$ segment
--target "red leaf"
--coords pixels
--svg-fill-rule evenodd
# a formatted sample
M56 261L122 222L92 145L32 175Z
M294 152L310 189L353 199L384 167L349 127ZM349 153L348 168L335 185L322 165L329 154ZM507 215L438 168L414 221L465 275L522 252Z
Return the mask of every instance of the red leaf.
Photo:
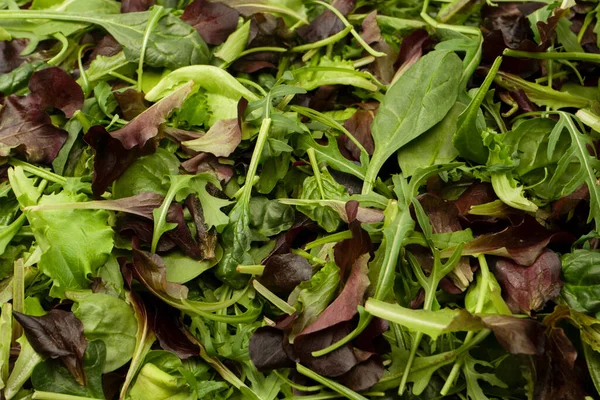
M369 155L372 155L374 150L374 143L371 131L371 126L374 119L374 112L365 110L359 110L344 122L344 126L356 139L365 149ZM360 149L345 135L340 135L338 138L338 145L343 155L350 160L360 161Z
M109 133L113 138L118 139L126 150L130 150L136 146L141 147L145 146L148 141L158 135L160 125L164 123L168 117L175 109L180 108L192 90L193 82L189 82L182 87L158 102L143 112L122 128Z
M540 225L533 217L525 216L522 223L517 226L511 226L498 233L489 234L480 236L465 245L463 249L463 255L471 255L484 254L495 255L509 258L513 260L518 264L528 266L533 264L550 242L558 242L569 243L575 240L571 235L565 232L552 233ZM453 249L447 249L442 252L442 256L447 257L450 255Z
M38 317L30 316L16 312L12 313L15 318L23 328L28 341L36 352L53 359L60 358L77 382L81 385L86 385L86 381L85 372L83 368L83 356L87 347L87 343L83 333L83 325L79 319L77 319L73 313L57 309L52 309L46 315Z
M121 13L139 12L146 11L152 6L156 4L156 0L122 0Z
M264 271L259 280L263 285L276 294L288 294L292 291L302 282L308 280L312 277L312 267L307 260L300 256L290 253L271 256L266 263Z
M95 154L94 163L94 173L92 181L92 188L94 196L98 197L102 195L110 185L126 171L129 166L141 156L148 155L154 152L156 148L156 144L152 141L148 141L143 147L135 146L129 150L125 148L121 142L110 135L103 126L94 126L85 134L84 139L92 148Z
M552 300L560 294L562 283L559 278L561 271L561 261L557 254L546 248L531 266L525 267L506 259L494 259L491 263L492 270L502 288L502 294L512 312L529 314L533 311L538 311L544 307L547 302Z
M344 28L343 24L335 14L329 10L325 10L321 15L314 20L307 26L303 26L297 30L299 36L305 41L309 43L313 43L326 38L339 32ZM355 0L335 0L332 4L341 14L345 16L355 8Z
M231 33L235 31L237 27L239 14L236 10L224 4L217 2L211 2L204 0L195 0L185 8L182 19L195 28L198 33L207 44L214 45L218 45L223 43Z
M367 275L367 263L370 255L366 254L356 260L353 266L352 271L344 288L338 297L319 315L318 319L301 332L295 339L297 341L302 337L328 328L334 325L351 320L357 313L357 307L363 304L363 297L370 282Z
M84 95L82 89L72 77L59 67L51 67L35 72L31 77L28 85L31 93L28 97L29 101L38 106L42 111L51 108L57 108L64 112L66 118L71 118L75 112L83 107L84 99Z
M5 105L0 111L0 156L8 156L14 148L15 153L25 155L30 162L37 163L51 163L68 137L67 132L53 125L49 115L45 112L41 111L37 105L32 103L30 99L11 95L5 101Z

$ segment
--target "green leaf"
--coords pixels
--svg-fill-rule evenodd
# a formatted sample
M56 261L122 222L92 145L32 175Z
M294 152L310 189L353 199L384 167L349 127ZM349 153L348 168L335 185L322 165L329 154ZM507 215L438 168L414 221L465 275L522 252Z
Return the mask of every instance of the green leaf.
M152 363L145 363L128 395L131 400L163 400L167 399L174 400L196 400L198 397L191 391L189 387L181 382L176 376L168 374Z
M417 310L407 308L373 299L368 299L365 305L365 310L373 315L401 325L407 327L409 330L426 334L433 339L444 333L463 331L479 330L483 328L483 324L479 318L475 317L463 309L450 309L446 308L435 311Z
M442 120L454 104L458 94L458 88L462 67L461 61L455 53L441 50L436 50L423 57L404 73L388 91L378 111L372 126L372 132L375 148L365 179L365 185L362 192L368 192L374 183L379 170L390 156L412 140L418 137Z
M294 209L290 206L279 202L275 200L270 200L264 197L253 197L250 201L250 225L265 241L269 237L274 236L289 229L293 226L295 219L295 214Z
M327 139L327 144L325 145L318 144L312 136L304 134L299 136L294 148L297 154L299 149L305 151L309 148L313 148L319 162L325 162L332 168L338 171L347 173L355 176L360 179L364 179L366 175L366 166L357 165L343 156L340 151L335 137L328 134L325 135Z
M49 359L37 365L34 369L31 378L32 385L36 390L84 397L101 398L105 398L102 386L102 375L106 354L106 348L101 339L89 342L83 358L83 366L87 382L86 386L79 385L68 370L59 360Z
M5 388L9 373L9 363L12 335L12 304L7 302L7 303L2 304L0 318L0 390Z
M111 34L123 47L127 59L132 62L138 62L141 54L146 28L152 11L121 14L101 14L97 11L104 9L91 7L88 0L75 3L91 13L81 12L66 12L58 9L40 12L31 10L9 11L0 11L0 20L20 21L27 20L46 20L67 22L99 25ZM144 58L145 64L152 67L166 67L172 69L190 65L205 64L210 60L210 54L208 48L195 29L173 14L169 13L160 19L155 28L151 30ZM36 32L47 35L58 32L68 35L80 29L79 25L52 22L36 27ZM109 0L93 0L99 2L105 3ZM111 1L117 8L119 3ZM46 25L51 29L45 30Z
M478 365L489 368L493 368L493 365L487 362L475 359L467 355L465 358L465 363L463 369L467 386L467 396L472 400L484 400L488 399L479 385L478 380L482 380L492 385L503 388L509 387L503 382L493 373L482 373L477 371L477 367Z
M193 259L178 252L172 252L162 257L163 260L166 267L166 277L169 282L180 283L184 283L189 282L216 265L221 258L223 251L221 247L217 245L215 252L215 258L213 259L198 261Z
M221 209L232 204L230 200L220 198L211 195L206 188L209 183L221 190L221 186L218 180L211 174L197 174L189 183L189 187L184 190L176 196L177 200L181 201L191 193L195 193L201 203L204 216L205 223L210 230L213 226L220 232L229 222L229 218Z
M455 159L459 154L454 145L453 140L457 127L457 119L466 107L463 103L456 102L442 121L438 123L433 127L416 139L410 142L397 152L398 160L404 176L409 177L418 169L428 167L433 165L449 163Z
M9 72L0 75L0 92L7 96L16 92L23 87L24 87L33 73L49 66L44 61L34 61L32 62L23 64Z
M103 113L109 118L112 118L112 115L118 105L115 98L113 94L112 88L107 82L103 81L94 87L94 96L98 102L98 104Z
M115 370L124 365L131 359L136 342L137 324L134 312L130 306L124 301L107 294L99 293L73 293L67 292L67 297L75 301L72 311L83 324L85 337L89 340L101 340L106 346L106 358L102 373L107 373Z
M466 110L458 117L457 124L457 129L454 138L454 144L461 157L482 164L486 162L488 157L488 151L483 142L480 131L477 125L477 118L480 111L480 107L499 69L502 59L498 57L490 69L482 85L478 90L475 96L468 105Z
M247 44L250 31L251 21L247 21L227 38L226 42L214 53L214 56L219 58L228 64L236 60L244 50Z
M185 67L175 70L162 79L146 96L147 100L155 102L168 95L190 81L194 81L204 92L207 97L207 104L211 114L209 121L209 125L213 124L217 121L223 119L237 118L237 104L240 98L243 97L250 101L258 100L258 96L246 88L232 76L224 70L217 67L206 65L195 65L193 66Z
M169 176L178 174L180 161L175 155L159 147L154 154L142 157L136 160L115 182L113 188L113 197L116 199L130 197L145 192L153 192L165 195L169 189L170 185Z
M4 391L4 395L9 399L13 398L25 383L30 378L35 367L43 361L42 356L37 353L31 346L23 334L17 341L21 346L21 350L7 381ZM71 378L75 382L71 375L65 367L63 367L66 372Z
M590 376L595 387L597 392L600 393L600 353L592 349L589 345L584 342L582 345L584 351L584 355L587 365Z
M352 60L345 60L338 56L331 58L325 56L320 58L317 66L301 68L293 71L295 79L300 87L308 91L312 90L325 85L343 85L356 87L371 91L376 91L377 87L370 78L370 76L362 72L355 71Z
M300 307L301 312L297 320L292 327L290 338L291 342L305 328L317 319L320 314L328 306L335 296L340 282L339 269L334 262L327 262L325 266L315 273L309 281L302 282L298 287L297 300L297 304L296 308Z
M562 259L563 282L564 282L561 294L569 306L576 311L598 315L600 312L600 272L596 269L600 262L600 251L578 249L569 254L565 254Z
M88 276L95 273L98 268L105 263L113 248L113 231L108 223L109 213L101 210L95 210L74 209L72 210L38 210L26 211L26 215L36 240L43 252L38 265L41 272L53 279L53 284L50 290L50 295L57 298L64 298L65 291L75 289L86 289L89 284ZM40 206L87 200L86 196L62 193L43 196L39 202Z
M325 197L323 198L320 191L319 182L316 176L306 178L303 183L300 199L307 200L346 200L348 196L347 191L345 187L337 183L327 170L323 169L321 173L322 190ZM337 212L329 207L318 205L297 206L297 210L303 213L316 222L328 232L334 232L339 227L341 220Z

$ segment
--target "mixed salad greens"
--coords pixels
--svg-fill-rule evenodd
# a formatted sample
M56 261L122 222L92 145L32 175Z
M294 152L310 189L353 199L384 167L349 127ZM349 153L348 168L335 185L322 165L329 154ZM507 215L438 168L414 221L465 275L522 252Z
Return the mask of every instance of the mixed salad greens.
M600 396L600 160L600 4L596 1L513 2L486 0L122 0L0 0L0 360L0 399L78 400L83 399L396 399L591 399Z

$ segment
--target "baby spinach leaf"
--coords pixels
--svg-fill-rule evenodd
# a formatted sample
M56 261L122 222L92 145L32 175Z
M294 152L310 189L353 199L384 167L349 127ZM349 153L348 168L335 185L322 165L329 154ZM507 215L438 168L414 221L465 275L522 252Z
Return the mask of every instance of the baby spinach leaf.
M346 188L336 182L329 172L324 168L320 173L320 177L313 176L305 179L302 188L300 199L307 200L345 200L348 196ZM329 207L318 205L299 205L297 210L308 216L315 221L328 232L334 232L338 227L341 221L336 211Z
M0 11L0 20L20 21L25 20L47 20L99 25L108 31L123 47L127 59L132 62L138 62L141 54L143 43L147 43L144 60L147 65L154 67L165 67L173 69L189 65L206 64L210 57L208 48L196 31L189 25L171 13L164 15L158 22L155 28L150 31L150 37L148 41L143 41L152 11L122 14L95 14L59 11L37 11L21 10L19 11ZM80 28L71 24L66 24L68 31L54 29L50 32L43 32L49 34L59 31L67 35ZM89 7L89 3L81 2L84 7Z
M436 50L423 57L412 66L388 91L379 109L372 126L372 131L375 147L373 155L366 174L363 192L368 193L374 184L376 176L386 160L396 151L425 132L443 119L454 104L458 94L458 86L462 69L462 63L456 54L448 51Z
M132 308L124 301L108 294L98 293L89 293L67 292L67 297L75 301L72 310L74 314L83 324L83 332L88 340L100 340L106 345L106 359L101 373L111 372L124 365L131 359L136 341L137 323Z
M452 162L459 154L453 143L453 138L456 132L456 128L458 117L466 107L463 103L456 102L442 121L441 121L418 138L410 142L398 151L398 161L404 175L408 177L412 175L417 169Z
M256 232L260 236L265 240L269 237L274 236L289 229L293 226L295 218L295 213L293 208L275 200L270 200L264 197L253 197L250 201L250 225Z
M39 364L34 368L31 379L33 387L38 391L42 391L76 396L98 398L104 398L104 394L102 386L102 375L106 353L106 349L104 343L100 340L95 340L89 342L83 358L83 368L87 379L85 385L76 382L65 367L54 360L50 359Z
M577 311L589 313L597 315L600 311L600 276L597 274L595 266L599 265L600 259L600 252L593 250L574 250L572 253L564 255L562 259L562 273L564 280L564 284L561 295L572 309Z

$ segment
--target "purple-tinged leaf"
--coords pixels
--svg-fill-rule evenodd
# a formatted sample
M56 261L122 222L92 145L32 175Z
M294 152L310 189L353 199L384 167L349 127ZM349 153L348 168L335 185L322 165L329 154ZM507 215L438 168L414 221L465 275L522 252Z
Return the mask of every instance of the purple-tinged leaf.
M356 219L358 211L358 202L354 201L346 202L346 212L350 221L349 226L353 238L343 240L335 245L334 250L335 261L340 269L340 275L343 279L351 271L353 266L360 256L367 254L372 254L373 250L373 246L369 234L361 228L361 222Z
M493 331L496 338L501 345L509 352L513 354L538 355L543 354L546 342L544 332L545 329L542 324L537 321L530 319L526 319L505 315L486 315L481 318L485 326Z
M202 259L211 259L215 258L215 250L217 243L217 235L214 230L210 231L208 230L205 222L204 213L200 202L195 195L191 195L187 198L185 203L193 219L196 228L197 240Z
M295 363L288 355L285 349L285 343L286 337L282 330L272 327L259 327L253 334L249 343L249 355L252 362L257 369L262 372L267 372L275 369L284 368L289 368L294 367Z
M339 379L340 383L352 390L357 391L363 391L368 389L377 383L382 378L385 371L382 360L378 357L370 357L370 358L353 367L350 371L343 375Z
M186 359L200 355L200 347L198 342L183 324L181 320L180 311L168 305L160 299L146 294L142 296L145 304L148 316L148 320L162 348L175 354L181 359Z
M404 38L403 38L398 56L394 65L397 74L407 70L411 66L419 60L423 54L423 50L431 44L431 39L428 33L424 29L420 29L413 32Z
M364 295L370 283L367 274L367 263L369 258L369 254L364 254L355 261L351 272L347 282L339 296L320 314L316 321L303 330L295 339L297 341L303 337L308 335L328 328L340 323L352 320L358 311L357 307L363 304Z
M193 82L190 82L155 104L132 120L132 121L119 130L109 133L113 138L118 139L126 150L130 150L135 147L144 147L148 141L158 135L160 125L164 123L172 112L176 109L180 108L192 90Z
M85 134L84 138L85 142L89 144L93 150L95 155L94 162L94 173L92 183L92 188L94 196L99 197L105 192L109 185L122 175L132 163L142 156L152 154L156 148L156 144L152 141L148 141L142 148L136 146L129 150L125 148L121 142L110 135L103 126L94 126Z
M369 44L371 44L383 40L380 29L377 23L376 16L377 18L377 11L373 11L369 13L362 23L362 28L361 37Z
M72 77L59 67L51 67L35 72L31 77L28 85L31 92L27 99L32 103L36 105L42 110L53 108L61 109L67 118L71 118L75 112L83 107L84 99L84 95L82 89Z
M182 145L186 148L198 152L211 153L218 157L227 157L234 151L241 142L242 136L241 129L237 118L222 120L217 121L208 131L200 137L195 139L183 142Z
M521 313L530 314L543 308L547 302L555 299L560 293L562 286L560 279L561 267L561 261L557 254L546 248L533 264L527 267L519 265L507 259L497 258L490 262L491 269L501 286L503 297L513 313Z
M266 263L264 271L259 280L263 285L276 294L288 294L292 291L302 282L308 280L312 277L312 267L307 260L300 256L290 253L271 256Z
M146 11L152 6L156 4L156 0L122 0L121 5L121 13L141 12Z
M372 155L374 150L374 143L371 131L371 127L374 117L374 112L369 110L359 110L344 122L344 126L356 139L364 148L370 156ZM338 138L338 145L342 154L348 159L356 161L360 161L361 150L345 135L340 135Z
M182 19L195 28L198 33L207 44L214 45L219 45L226 41L228 36L236 30L238 22L239 14L236 10L222 3L203 0L195 0L185 8Z
M493 255L510 258L518 264L526 266L531 266L551 242L571 243L575 240L571 235L565 232L552 233L538 223L533 217L526 216L518 226L512 226L505 229L501 232L483 235L468 243L463 248L462 255L471 255L484 254ZM447 249L442 252L442 257L449 257L454 249Z
M313 43L326 38L339 32L345 27L342 22L334 13L327 9L307 26L303 26L297 30L300 37L305 41L309 43ZM354 0L335 0L332 4L341 14L345 16L353 10L356 4Z
M228 165L220 164L218 160L214 155L207 153L201 153L181 163L181 167L189 173L195 174L204 173L212 173L222 183L226 183L233 177L234 173L233 168Z
M27 98L11 95L5 101L5 105L0 111L0 156L7 156L12 152L24 155L31 163L52 163L67 138L67 132L53 125L49 115L40 109Z
M122 114L124 118L131 121L148 109L147 105L144 99L144 94L133 89L128 89L122 92L118 91L112 92L121 110Z
M26 48L27 44L27 39L15 39L10 41L0 41L0 74L5 74L13 70L18 67L26 61L26 58L20 55L22 51Z
M69 371L80 385L86 385L86 378L83 366L83 356L87 347L87 343L83 333L83 324L77 319L73 313L57 309L52 309L45 315L38 317L31 316L15 312L13 314L15 318L23 328L28 341L35 351L46 357L55 359L59 357Z

